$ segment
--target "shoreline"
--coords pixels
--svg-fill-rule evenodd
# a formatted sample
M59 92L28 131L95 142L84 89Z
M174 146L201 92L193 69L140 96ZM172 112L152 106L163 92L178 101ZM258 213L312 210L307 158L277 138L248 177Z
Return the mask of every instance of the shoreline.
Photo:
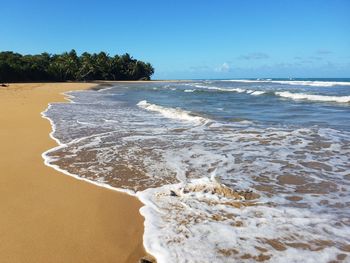
M10 113L1 117L2 128L0 132L3 147L0 151L3 157L0 164L2 186L1 197L5 204L0 208L1 215L0 222L0 260L7 262L72 262L136 262L147 254L143 247L143 219L139 212L142 203L135 197L124 193L118 190L92 186L90 181L86 184L72 177L68 177L45 165L42 158L46 152L55 147L59 146L47 135L51 133L53 127L40 112L44 112L50 103L70 101L63 93L71 91L93 88L102 83L72 83L28 83L14 84L0 89L1 112ZM45 133L47 139L43 140Z

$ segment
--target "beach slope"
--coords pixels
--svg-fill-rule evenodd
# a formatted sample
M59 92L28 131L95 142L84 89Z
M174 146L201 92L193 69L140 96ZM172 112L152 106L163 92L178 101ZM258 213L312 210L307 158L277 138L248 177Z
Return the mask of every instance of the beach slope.
M51 129L49 121L41 117L40 113L47 107L48 103L64 101L62 91L92 88L94 84L80 83L56 83L51 84L13 84L8 87L0 87L0 224L0 262L14 263L18 262L49 263L60 262L71 263L86 262L137 262L145 254L142 243L143 227L143 220L138 211L142 204L137 199L125 194L106 189L81 181L60 173L49 167L45 166L41 154L57 144L48 136Z

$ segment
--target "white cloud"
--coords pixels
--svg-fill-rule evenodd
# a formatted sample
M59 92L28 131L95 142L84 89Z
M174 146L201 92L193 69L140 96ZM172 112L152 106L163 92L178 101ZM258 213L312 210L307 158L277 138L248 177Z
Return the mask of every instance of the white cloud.
M321 55L328 55L332 53L332 51L331 50L321 49L319 50L318 51L317 49L316 54Z
M244 55L239 56L238 59L249 60L256 60L267 59L271 57L268 54L260 52L254 52L256 53L251 53Z
M225 61L222 65L216 68L215 67L215 71L220 72L229 72L231 68L229 64L226 62Z

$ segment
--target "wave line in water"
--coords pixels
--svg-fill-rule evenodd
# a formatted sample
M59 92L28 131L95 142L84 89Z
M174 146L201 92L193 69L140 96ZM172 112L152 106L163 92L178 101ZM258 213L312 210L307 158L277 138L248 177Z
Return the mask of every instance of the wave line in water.
M342 86L350 86L350 82L346 82L326 81L305 81L297 80L293 81L281 80L245 80L241 79L243 80L221 80L224 81L232 82L249 83L274 83L278 84L295 85L307 86L322 87Z
M319 101L330 102L345 103L349 103L350 101L350 96L337 96L317 95L313 94L297 93L293 93L286 91L282 91L284 92L275 92L276 95L281 97L288 98L295 100L302 100Z
M265 95L270 94L285 98L287 98L295 100L303 100L316 101L327 102L346 103L350 103L350 96L337 96L325 95L315 94L297 93L293 93L289 91L267 91L247 89L237 88L223 88L212 86L195 85L195 87L196 87L209 90L215 90L225 92L231 92L244 93L255 96L261 95Z
M256 96L259 95L265 94L267 92L259 90L254 90L238 88L223 88L212 86L194 85L195 87L210 90L215 90L225 92L230 92L245 93ZM186 90L185 91L186 93Z
M139 101L136 105L144 109L151 111L157 112L161 114L165 117L167 118L180 120L185 121L204 123L208 121L208 119L198 116L194 116L191 112L187 111L177 108L169 108L149 103L145 100Z

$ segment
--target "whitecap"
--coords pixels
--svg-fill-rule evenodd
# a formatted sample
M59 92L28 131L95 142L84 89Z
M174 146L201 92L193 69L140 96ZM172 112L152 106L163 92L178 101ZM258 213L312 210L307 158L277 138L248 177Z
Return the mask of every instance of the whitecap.
M137 106L147 110L157 112L161 114L165 117L167 118L180 120L185 121L197 122L201 123L205 123L209 120L208 119L198 116L193 115L191 112L183 110L179 108L169 108L149 103L145 100L144 100L137 102Z
M350 96L338 96L318 95L313 94L297 93L292 93L288 91L284 91L282 92L275 92L275 94L281 97L288 98L295 100L301 100L320 101L330 102L345 103L349 103L350 101Z
M329 81L301 81L303 80L288 81L280 80L282 81L276 80L272 80L268 79L264 80L252 80L239 79L235 80L221 80L224 81L232 82L249 83L274 83L279 84L296 85L309 86L322 87L341 86L350 86L350 82Z

